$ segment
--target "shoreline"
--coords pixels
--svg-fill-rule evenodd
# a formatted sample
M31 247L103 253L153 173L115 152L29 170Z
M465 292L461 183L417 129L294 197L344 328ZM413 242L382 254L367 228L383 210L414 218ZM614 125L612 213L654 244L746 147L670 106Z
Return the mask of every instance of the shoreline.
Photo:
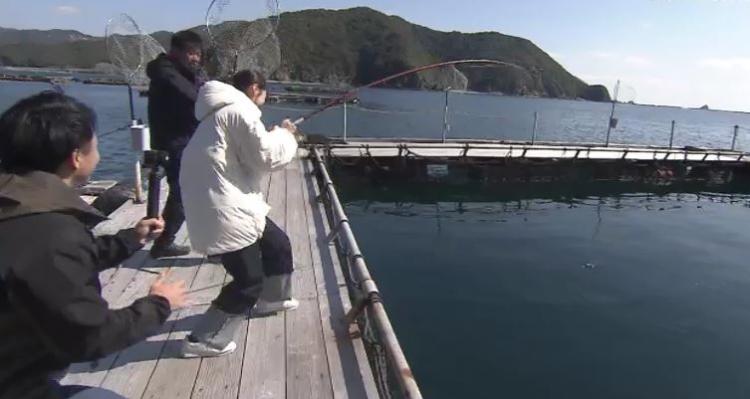
M56 68L9 66L0 66L0 81L37 82L55 84L63 84L73 82L94 85L127 86L127 83L111 74L93 69L77 68ZM280 86L281 90L273 92L269 91L269 95L276 97L276 102L283 103L287 102L320 103L356 88L346 83L334 84L319 82L290 81L268 80L270 84ZM689 107L676 105L623 102L619 102L615 104L654 108L661 108L678 110L746 114L750 114L750 111L714 109L715 108ZM570 98L531 96L516 96L498 92L488 92L451 90L451 92L459 93L465 95L480 95L513 97L527 99L547 100L580 101L605 104L611 104L611 102L604 102L592 101L580 98ZM396 90L438 92L444 91L414 88L400 88L387 87L383 89ZM133 86L145 97L147 94L147 88ZM296 101L295 97L305 97L303 101Z

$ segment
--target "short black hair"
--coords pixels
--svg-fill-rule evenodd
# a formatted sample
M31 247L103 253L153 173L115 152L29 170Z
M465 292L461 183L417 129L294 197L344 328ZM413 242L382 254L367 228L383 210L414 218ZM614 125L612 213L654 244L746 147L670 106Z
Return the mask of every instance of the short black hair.
M203 41L200 35L190 30L186 30L177 32L172 36L170 43L171 49L184 51L186 50L193 49L202 50L203 45Z
M233 86L239 90L244 92L250 85L256 84L262 89L266 89L266 79L263 74L256 70L243 70L238 72L233 76L232 81Z
M46 91L18 101L0 116L0 168L11 173L22 173L34 171L56 172L72 152L83 147L93 139L96 123L96 115L93 110L81 102L67 95L52 91Z

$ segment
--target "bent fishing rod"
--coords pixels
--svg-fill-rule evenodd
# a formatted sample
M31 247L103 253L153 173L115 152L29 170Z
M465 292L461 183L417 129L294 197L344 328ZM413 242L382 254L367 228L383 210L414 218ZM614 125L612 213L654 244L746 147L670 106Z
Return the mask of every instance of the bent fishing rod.
M386 77L372 82L363 86L353 89L333 99L326 105L295 120L292 124L298 125L323 112L331 108L335 107L356 97L359 91L364 89L373 87L409 75L429 70L443 67L468 64L489 65L502 66L516 68L529 73L525 68L512 63L497 60L487 59L465 59L463 60L446 61L422 66L414 68L395 74Z

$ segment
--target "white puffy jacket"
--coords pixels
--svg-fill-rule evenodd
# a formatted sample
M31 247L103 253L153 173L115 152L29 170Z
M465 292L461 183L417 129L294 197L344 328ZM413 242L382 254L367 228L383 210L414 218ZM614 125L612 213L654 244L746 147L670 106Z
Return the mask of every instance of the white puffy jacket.
M260 182L264 174L290 163L297 152L297 143L292 133L280 127L268 132L261 121L261 110L244 94L230 85L215 81L204 84L199 93L194 112L200 124L182 155L180 178L182 197L190 240L194 249L205 254L214 255L237 251L254 243L262 234L270 207L264 200Z

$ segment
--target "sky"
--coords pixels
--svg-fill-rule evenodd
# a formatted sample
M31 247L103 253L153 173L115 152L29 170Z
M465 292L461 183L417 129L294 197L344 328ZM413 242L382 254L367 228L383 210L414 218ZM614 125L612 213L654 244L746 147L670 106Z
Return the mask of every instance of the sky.
M546 0L479 0L469 1L429 0L380 0L376 1L312 0L280 0L282 12L313 8L336 9L365 6L438 30L467 32L494 31L530 39L572 73L590 84L603 84L611 89L619 78L622 82L624 100L642 103L697 107L705 104L714 109L750 111L750 0ZM209 0L35 0L23 2L16 0L0 0L0 23L1 27L48 29L53 28L74 29L89 34L102 36L107 18L122 12L130 14L145 31L173 30L200 25L204 20ZM248 17L259 15L264 1L242 0Z

